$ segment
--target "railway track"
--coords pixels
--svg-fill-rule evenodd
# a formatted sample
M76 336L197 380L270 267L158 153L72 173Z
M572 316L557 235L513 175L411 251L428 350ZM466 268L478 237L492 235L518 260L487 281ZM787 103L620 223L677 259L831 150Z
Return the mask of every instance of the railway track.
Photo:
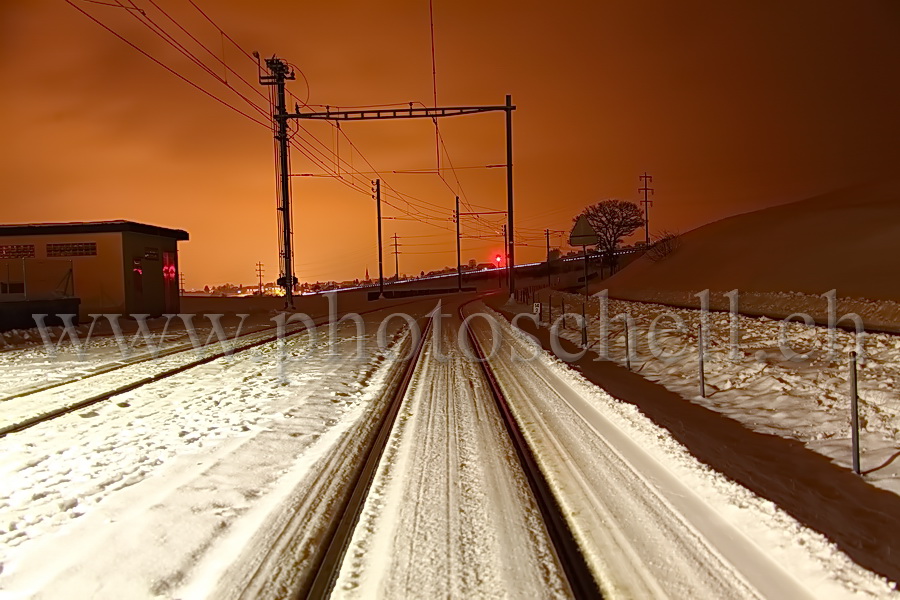
M197 347L191 343L187 343L154 352L145 352L123 359L104 363L98 368L87 373L46 384L35 386L0 398L0 404L26 396L48 391L78 382L87 380L108 373L130 367L134 365L175 355L193 350L196 351L208 348L210 344ZM266 331L273 330L276 326L268 326L263 329L242 333L234 338L234 340L256 336Z
M433 328L433 315L429 315L420 329L424 332L411 348L410 355L397 370L386 407L361 456L361 466L336 503L334 514L322 538L330 541L317 549L312 570L300 577L302 589L296 591L296 598L323 598L330 594L341 571L343 562L392 432L404 398L420 362L427 339ZM561 565L569 588L577 599L600 597L593 578L551 492L506 405L500 388L488 364L482 360L480 367L501 416L548 532L557 561ZM0 428L0 437L19 432L110 399L118 395L173 376L231 354L239 353L278 340L276 335L257 335L238 347L189 360L172 368L166 368L148 376L134 377L117 386L79 398L62 406L40 412ZM92 385L81 378L26 395L21 398L43 393L50 389L62 389L68 384ZM469 343L479 357L485 357L476 338L469 331ZM146 359L115 367L114 371L142 364ZM301 327L289 332L290 336L301 334L306 328ZM315 321L317 326L326 325L330 320ZM102 378L93 377L93 384L101 383ZM360 314L385 309L381 307Z
M433 330L430 317L411 359L406 364L400 385L396 387L388 408L371 445L365 455L365 460L357 478L349 483L352 490L347 501L336 514L332 533L322 557L316 566L311 585L295 592L294 598L319 599L329 597L338 579L349 547L393 429L398 412L422 357L426 339ZM489 388L530 489L535 499L558 561L562 568L571 593L576 598L601 598L600 591L559 506L507 404L502 391L479 343L471 330L467 330L469 344L479 358L480 368ZM459 308L460 319L465 319L463 303Z
M0 437L25 430L37 425L85 408L138 388L167 378L218 359L245 351L276 340L278 336L266 336L244 345L224 351L215 352L172 368L165 368L155 374L142 377L138 376L128 382L95 394L90 395L23 419L18 419L13 422L0 427ZM151 356L129 363L108 368L85 377L72 379L43 387L36 390L4 398L1 402L6 403L26 400L53 390L59 390L80 384L91 378L136 367L156 358ZM191 348L179 350L170 354L190 353ZM286 335L292 336L302 332L306 328L301 328Z
M155 373L148 375L138 372L139 367L158 359L187 355L198 350L192 345L184 345L168 350L164 353L144 355L140 358L124 363L117 363L86 375L48 384L31 390L0 399L0 403L9 413L10 403L23 404L32 399L43 405L47 399L43 396L48 392L54 392L64 396L72 389L75 399L62 401L57 405L37 413L29 413L27 408L20 415L14 415L7 424L0 422L0 437L23 431L35 426L83 409L144 386L162 380L225 357L241 353L279 340L278 334L262 334L259 330L239 336L253 338L238 346L233 346L221 351L213 351L201 357L188 359L184 362L171 367L163 366ZM100 376L124 372L123 380L99 392L92 390L86 395L75 389L81 386L90 387ZM286 332L284 338L296 336L306 331L307 327L303 325ZM333 320L319 316L320 321L314 320L316 327L327 325ZM380 307L358 312L361 315L385 309ZM413 303L410 301L391 306L395 307ZM200 350L207 350L212 346L203 346ZM126 373L133 369L134 374ZM261 331L270 331L271 327Z
M414 347L375 436L365 454L366 458L361 469L352 483L352 492L340 511L331 538L317 567L309 589L299 591L297 598L324 598L329 595L339 574L343 560L383 454L405 395L416 369L428 336L432 329L433 319L429 314L425 327L421 328L422 334Z
M471 347L478 358L478 363L488 383L492 395L516 452L517 457L537 503L560 564L564 571L572 592L576 598L600 598L601 596L593 575L548 483L543 474L506 400L505 396L482 348L471 328L467 327L466 331ZM464 309L467 304L461 304L458 310L460 318L465 319Z

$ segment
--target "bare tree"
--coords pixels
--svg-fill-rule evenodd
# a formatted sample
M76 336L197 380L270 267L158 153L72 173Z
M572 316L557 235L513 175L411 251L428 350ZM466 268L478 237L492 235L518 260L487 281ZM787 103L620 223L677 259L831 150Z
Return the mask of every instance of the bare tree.
M615 264L614 251L624 238L634 233L644 222L640 208L633 202L611 199L588 206L578 216L585 215L588 221L596 232L599 239L597 249L606 256L612 269Z

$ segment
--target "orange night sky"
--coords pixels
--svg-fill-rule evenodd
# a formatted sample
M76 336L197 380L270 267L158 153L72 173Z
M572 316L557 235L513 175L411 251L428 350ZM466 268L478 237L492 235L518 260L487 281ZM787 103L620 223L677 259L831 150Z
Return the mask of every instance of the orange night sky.
M610 197L637 200L638 174L651 172L657 190L650 229L686 230L728 215L801 198L854 183L895 176L900 130L900 5L893 1L685 2L572 2L433 0L438 105L501 104L509 93L518 108L514 115L515 182L520 262L542 258L544 228L569 229L572 218L584 205ZM180 247L187 286L254 282L254 263L263 261L268 281L276 278L277 252L273 145L270 130L222 105L171 74L61 0L0 3L3 137L0 165L4 223L126 219L188 230L192 240ZM243 49L286 58L304 73L288 89L310 104L342 107L432 101L431 45L428 1L340 2L193 0ZM379 170L390 187L414 198L409 202L391 201L428 221L387 220L384 238L398 232L402 243L401 272L416 273L456 263L452 221L454 176L390 171L435 168L435 138L430 120L342 123L344 138L328 123L311 123L297 141L311 152L320 152L327 169L294 150L292 172L333 175L335 154L359 171ZM77 6L197 84L251 115L266 120L217 78L227 73L220 59L254 85L250 88L229 71L228 83L262 107L255 64L185 0L121 0L147 15L104 1L71 0ZM377 274L374 203L368 195L368 173L354 180L364 191L356 191L332 177L294 177L296 275L302 280L345 279ZM441 133L454 166L474 167L505 162L503 114L495 113L441 120ZM504 169L459 169L463 197L476 206L505 209ZM462 259L489 260L502 244L492 240L466 239ZM214 71L202 70L148 27L154 23L173 36ZM498 230L501 220L486 218L463 229L472 235ZM393 274L393 256L385 254L385 275ZM179 24L212 51L215 57L179 29Z

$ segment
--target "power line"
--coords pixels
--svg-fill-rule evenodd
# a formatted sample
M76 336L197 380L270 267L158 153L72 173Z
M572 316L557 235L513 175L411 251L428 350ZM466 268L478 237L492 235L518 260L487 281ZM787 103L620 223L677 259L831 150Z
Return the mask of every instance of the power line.
M139 8L131 1L132 6L136 10L128 13L136 19L164 41L174 48L207 73L221 82L224 81L213 70L164 29L160 26L143 10ZM122 4L119 0L116 2L123 8L129 8Z
M257 124L271 129L271 126L229 103L217 95L191 80L135 44L92 15L74 4L71 0L67 2L102 27L136 50L195 88ZM258 113L267 116L271 115L226 82L198 57L176 40L148 15L147 22L140 20L144 25L219 82L227 86ZM439 210L438 206L405 193L400 192L388 184L386 195L404 203L423 214L417 215L410 211L386 201L386 204L428 225L437 226L432 221L444 221L443 216L426 213ZM294 134L299 134L306 146L301 145L298 140L292 140L291 144L309 160L323 168L327 164L323 161L325 154L336 154L307 130L300 125ZM191 34L171 16L160 8L161 12L218 61L223 64L242 81L250 86L246 79L230 67L195 36ZM253 61L253 57L193 2L190 3L227 39ZM365 187L354 180L349 187L361 193L365 193ZM362 177L362 174L351 168L346 171L353 178ZM343 130L343 135L361 157L365 158ZM309 145L312 141L324 147L324 152ZM132 10L118 1L115 7ZM266 96L257 90L256 93L266 101ZM146 16L144 11L135 6L133 10L137 10ZM339 167L343 160L337 155ZM271 111L271 99L267 99ZM160 7L150 0L155 7ZM439 228L449 230L445 226Z
M270 115L265 110L261 108L244 95L226 83L224 79L216 74L213 70L194 54L176 40L170 35L165 32L163 28L149 17L147 19L152 25L142 20L140 21L170 45L187 57L219 82L225 84L237 94L246 102L258 112L262 115ZM262 125L271 127L268 125L251 117L242 111L226 103L216 96L178 73L129 41L95 18L84 11L80 11L88 16L121 39L159 64L174 73L187 82L224 103L234 110ZM323 146L325 148L325 152L317 151L312 146L303 147L295 141L291 144L297 149L308 159L314 163L324 167L324 162L320 159L310 154L314 152L322 156L327 152L336 156L339 170L341 158L326 146L315 136L301 126L296 133L302 131L309 136L303 139L308 145L310 142L309 138ZM392 195L398 199L406 202L420 211L425 211L429 210L412 196L406 195L409 199L403 198L403 194L396 190L393 190L394 194L387 194L388 196ZM224 65L225 63L220 59L206 46L191 34L172 17L160 9L161 12L200 45L211 55ZM201 10L192 2L197 9L220 31L221 35L225 36L243 52L249 57L245 50L219 27ZM233 69L227 67L238 76L240 80L250 86L249 82ZM364 190L362 186L354 182L353 188L360 192ZM411 216L415 217L416 215L409 211L402 211ZM123 5L119 2L116 6L123 8L130 8ZM257 90L256 91L263 99L267 99L262 93ZM420 219L423 223L429 216L424 214L424 219ZM431 215L431 219L441 219L435 215ZM140 9L135 6L136 10L140 10L142 14L147 15ZM159 8L152 0L150 0L153 5ZM361 152L354 146L354 147L361 156ZM271 99L269 99L269 105L271 108ZM354 172L353 177L359 174Z
M78 6L71 0L65 0L68 4L80 12L101 27L146 57L183 81L213 99L237 113L262 126L269 128L269 124L259 120L247 113L236 107L194 82L156 58L112 29L89 13Z
M430 29L431 51L432 71L433 93L433 106L437 108L437 94L436 71L435 44L434 31L433 0L429 0L429 11ZM440 138L438 121L436 117L433 120L435 131L436 169L440 169L440 153L439 138Z
M270 116L273 104L271 96L267 97L250 83L222 57L218 56L211 48L185 27L172 15L153 0L147 1L191 40L225 69L224 76L218 74L209 64L183 43L179 41L161 24L130 0L130 7L117 0L116 4L99 2L92 3L124 9L163 41L216 81L227 87L260 116ZM347 161L322 142L316 135L298 124L291 134L290 144L315 165L328 171L327 162L329 155L336 157L337 170L340 182L357 192L366 193L366 188L357 180L365 175L351 164L346 169ZM386 196L404 204L407 208L386 200L384 204L417 221L448 232L453 230L442 223L447 222L442 206L402 192L386 183ZM252 122L270 129L271 125L246 112L154 56L136 43L129 40L96 17L75 4L72 0L66 0L70 5L101 27L186 83ZM226 39L250 60L255 60L238 42L214 22L193 0L189 0L190 4L208 21L215 27L224 43ZM236 82L242 82L252 89L268 105L266 110L234 87L227 79L228 72L237 77ZM339 129L339 137L345 137L351 148L350 156L355 151L375 173L381 174L362 153L343 129ZM436 135L443 148L460 190L465 194L439 130ZM453 189L447 182L442 173L446 168L438 166L437 171L448 188ZM302 104L307 104L288 91L290 96ZM487 168L506 165L487 165L473 168ZM476 227L484 228L480 223Z

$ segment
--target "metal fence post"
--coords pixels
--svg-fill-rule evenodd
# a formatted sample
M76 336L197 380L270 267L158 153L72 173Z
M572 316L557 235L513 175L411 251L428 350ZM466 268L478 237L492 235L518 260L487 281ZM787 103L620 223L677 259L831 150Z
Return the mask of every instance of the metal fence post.
M854 351L850 351L850 372L849 376L850 390L851 424L852 467L855 474L860 475L859 429L858 414L858 393L857 370L857 353Z
M587 349L588 343L588 339L587 324L585 304L586 303L582 302L582 312L581 310L582 318L582 347Z
M626 368L631 371L630 351L629 322L629 318L626 316L624 323L625 343Z
M700 395L702 398L706 398L705 383L705 377L704 352L703 329L702 322L698 331L698 345L699 367L699 379Z
M547 318L548 326L552 323L552 293L548 293L548 320Z

